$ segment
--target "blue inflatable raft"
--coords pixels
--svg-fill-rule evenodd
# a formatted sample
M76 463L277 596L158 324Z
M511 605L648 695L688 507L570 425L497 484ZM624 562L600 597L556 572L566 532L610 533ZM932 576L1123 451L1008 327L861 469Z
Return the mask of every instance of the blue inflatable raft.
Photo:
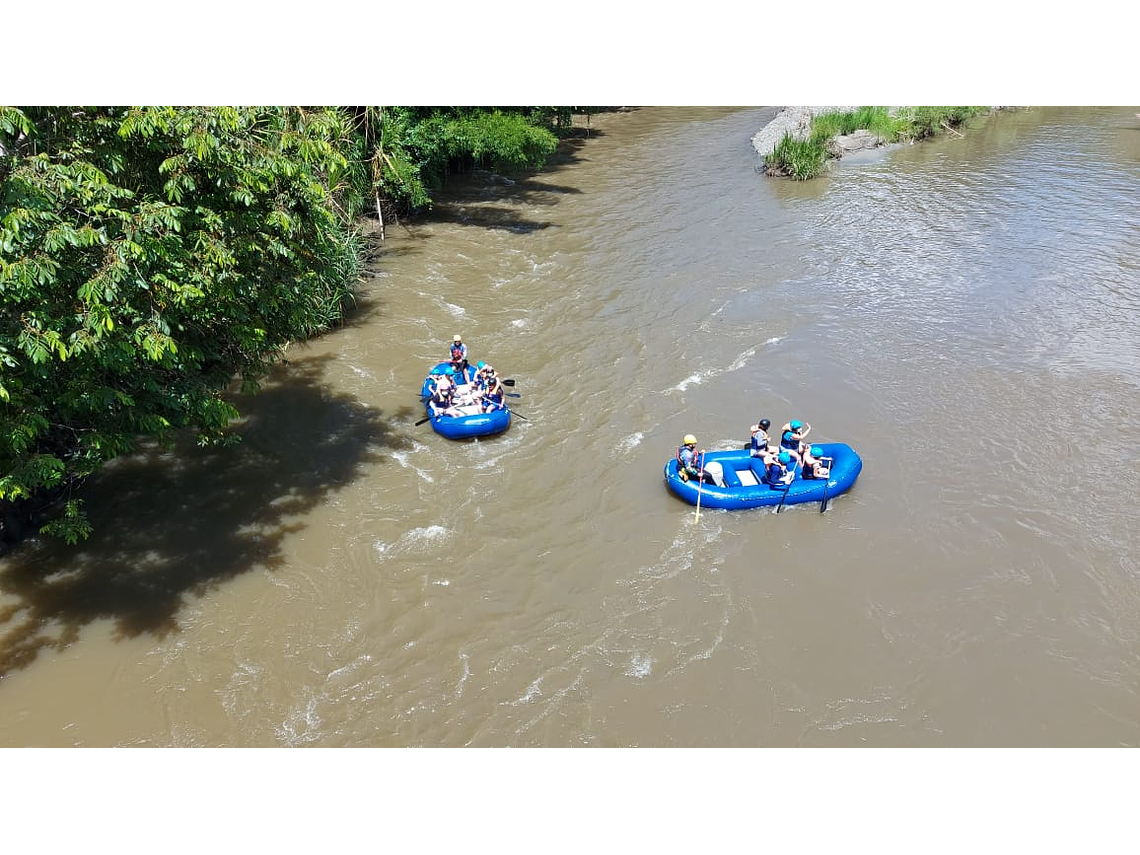
M460 414L451 416L444 415L434 416L428 402L432 392L432 375L451 374L452 370L449 362L441 362L435 366L425 380L421 389L421 399L425 406L432 427L438 434L450 439L465 439L496 434L507 430L511 421L511 414L505 403L503 409L482 413L477 405L456 408ZM466 382L474 376L475 369L469 365L463 378L456 376L452 379L465 381L457 387L463 392Z
M706 465L714 462L720 464L725 487L704 483L699 490L701 507L736 510L780 505L782 498L787 505L828 500L850 489L861 471L863 461L848 444L814 442L812 447L821 447L824 458L832 458L829 479L804 479L798 472L789 486L773 486L763 480L764 466L760 459L751 457L748 449L706 452L704 459ZM697 504L698 488L696 479L684 481L679 478L677 461L673 458L664 467L665 482L673 493L693 505Z

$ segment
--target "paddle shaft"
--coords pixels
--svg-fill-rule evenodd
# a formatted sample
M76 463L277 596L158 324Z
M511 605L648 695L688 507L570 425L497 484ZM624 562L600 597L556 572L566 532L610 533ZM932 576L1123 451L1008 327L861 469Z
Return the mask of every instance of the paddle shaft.
M699 519L700 506L703 484L703 473L704 463L703 456L704 452L701 452L700 457L700 466L698 480L698 491L696 507L696 511L694 519L695 524Z
M784 493L778 506L776 512L777 514L781 512L790 489L795 480L794 473L794 467L792 470L792 477L788 482L785 488Z
M781 512L791 486L791 482L789 482L784 491L784 493L778 506L777 507L776 512L777 514Z
M823 497L821 504L820 511L821 514L825 512L828 500L827 493L830 477L830 470L834 460L833 458L820 458L828 463L828 476L825 481Z

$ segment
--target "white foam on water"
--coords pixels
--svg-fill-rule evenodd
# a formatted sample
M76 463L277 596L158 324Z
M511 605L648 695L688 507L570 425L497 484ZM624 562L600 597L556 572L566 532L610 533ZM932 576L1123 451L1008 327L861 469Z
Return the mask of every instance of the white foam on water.
M405 533L394 543L390 544L379 541L374 542L374 547L378 555L384 555L388 556L405 553L413 553L426 551L438 541L449 535L450 531L445 527L433 524L429 526L416 528Z
M651 673L654 660L646 654L634 654L628 667L624 673L628 676L635 677L641 679L645 678Z
M619 441L618 445L619 451L626 452L635 448L641 443L644 438L644 432L639 431L630 435Z

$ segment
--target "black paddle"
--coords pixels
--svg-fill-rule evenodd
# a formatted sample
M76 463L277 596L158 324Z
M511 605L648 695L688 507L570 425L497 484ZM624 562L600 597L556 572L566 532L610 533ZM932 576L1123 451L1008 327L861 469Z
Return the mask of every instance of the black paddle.
M833 464L833 458L821 458L828 462L828 467L829 471L827 479L825 479L825 483L823 497L821 504L820 513L824 513L827 507L828 498L827 495L827 489L829 485L830 475L830 469Z
M781 512L783 506L789 491L792 484L790 480L784 491L784 493L778 506L776 512L777 514Z
M433 417L429 416L422 419L416 422L415 422L414 426L419 426L429 421Z
M795 479L795 464L793 461L791 472L791 477L788 482L776 511L777 514L780 513L787 497L789 491Z

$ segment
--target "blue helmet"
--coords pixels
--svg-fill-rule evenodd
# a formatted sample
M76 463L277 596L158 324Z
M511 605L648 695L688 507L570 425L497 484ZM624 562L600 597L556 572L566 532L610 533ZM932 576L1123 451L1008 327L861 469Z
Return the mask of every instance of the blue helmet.
M781 451L778 456L779 462L785 465L792 461L791 455L786 451Z
M478 370L482 370L485 366L487 364L483 361L478 361L476 366Z
M818 458L822 457L823 453L822 447L814 446L810 450L811 456Z
M797 420L792 420L789 425L792 430L798 432L803 426L801 421Z

